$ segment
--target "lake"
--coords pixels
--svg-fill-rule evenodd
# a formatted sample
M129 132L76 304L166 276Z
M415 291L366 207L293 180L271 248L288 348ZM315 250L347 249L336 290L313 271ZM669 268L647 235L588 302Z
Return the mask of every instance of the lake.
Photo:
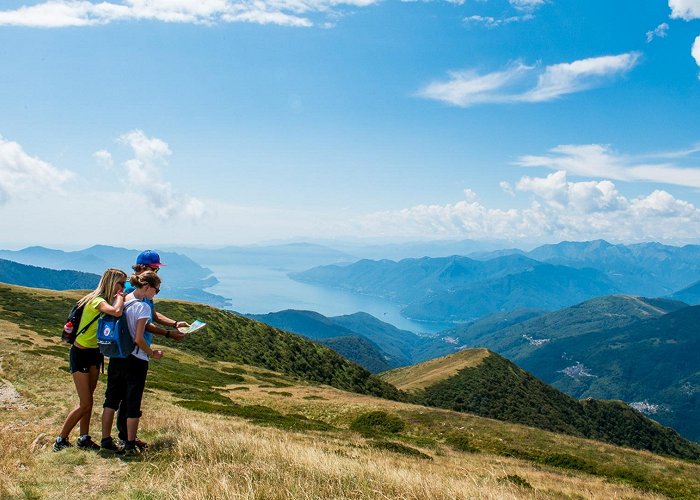
M241 313L262 314L288 309L307 310L315 311L325 316L334 316L365 312L397 327L417 333L434 333L455 325L444 323L427 323L414 321L404 318L400 313L401 306L379 298L354 294L341 290L294 281L287 276L288 270L255 265L209 265L205 264L221 282L205 291L228 297L232 302L231 309Z

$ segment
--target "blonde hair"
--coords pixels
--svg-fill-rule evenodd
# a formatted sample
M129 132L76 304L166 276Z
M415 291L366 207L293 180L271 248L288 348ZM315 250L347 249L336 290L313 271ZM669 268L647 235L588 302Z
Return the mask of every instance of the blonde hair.
M118 269L110 268L105 271L101 277L97 287L94 291L88 294L78 301L78 306L84 306L96 298L101 297L108 301L118 292L117 284L126 280L127 276L126 273Z
M148 285L154 288L159 288L161 282L160 278L155 271L150 270L144 272L140 274L132 274L129 280L132 286L139 289L144 287Z

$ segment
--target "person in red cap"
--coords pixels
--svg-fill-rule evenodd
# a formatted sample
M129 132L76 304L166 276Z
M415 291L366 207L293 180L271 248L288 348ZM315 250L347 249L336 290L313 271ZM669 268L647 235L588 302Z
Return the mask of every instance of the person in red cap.
M187 335L178 329L191 326L188 322L174 320L157 311L152 300L145 299L151 309L151 317L146 326L146 332L151 334L160 335L178 342ZM136 276L148 271L153 271L157 273L164 264L160 260L159 254L153 250L145 250L137 256L136 263L132 268ZM118 438L125 443L127 439L127 429L126 414L120 408L117 413L116 423L118 432ZM111 434L111 428L105 429L105 426L111 427L114 414L114 409L104 407L103 412L103 439ZM137 438L136 445L141 451L147 447L147 443ZM125 295L133 292L134 288L128 280L124 290ZM114 447L110 438L101 444L106 448Z

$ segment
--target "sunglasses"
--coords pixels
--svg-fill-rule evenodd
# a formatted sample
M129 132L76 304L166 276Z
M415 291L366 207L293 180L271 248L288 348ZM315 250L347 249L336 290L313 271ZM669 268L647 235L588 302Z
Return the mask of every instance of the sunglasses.
M148 270L152 271L158 274L160 267L154 266L148 266Z
M155 288L155 292L156 296L160 291L160 288L156 287L152 287L154 290Z

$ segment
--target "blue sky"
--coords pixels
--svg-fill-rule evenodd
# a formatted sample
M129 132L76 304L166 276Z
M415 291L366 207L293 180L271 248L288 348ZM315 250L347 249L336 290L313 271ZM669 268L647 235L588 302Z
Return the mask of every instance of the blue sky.
M4 1L0 8L0 245L10 248L33 244L80 246L92 244L233 244L286 239L501 239L530 243L601 238L623 242L656 240L672 243L700 242L700 0L485 0L403 2L363 0L262 0L253 3L228 0Z

